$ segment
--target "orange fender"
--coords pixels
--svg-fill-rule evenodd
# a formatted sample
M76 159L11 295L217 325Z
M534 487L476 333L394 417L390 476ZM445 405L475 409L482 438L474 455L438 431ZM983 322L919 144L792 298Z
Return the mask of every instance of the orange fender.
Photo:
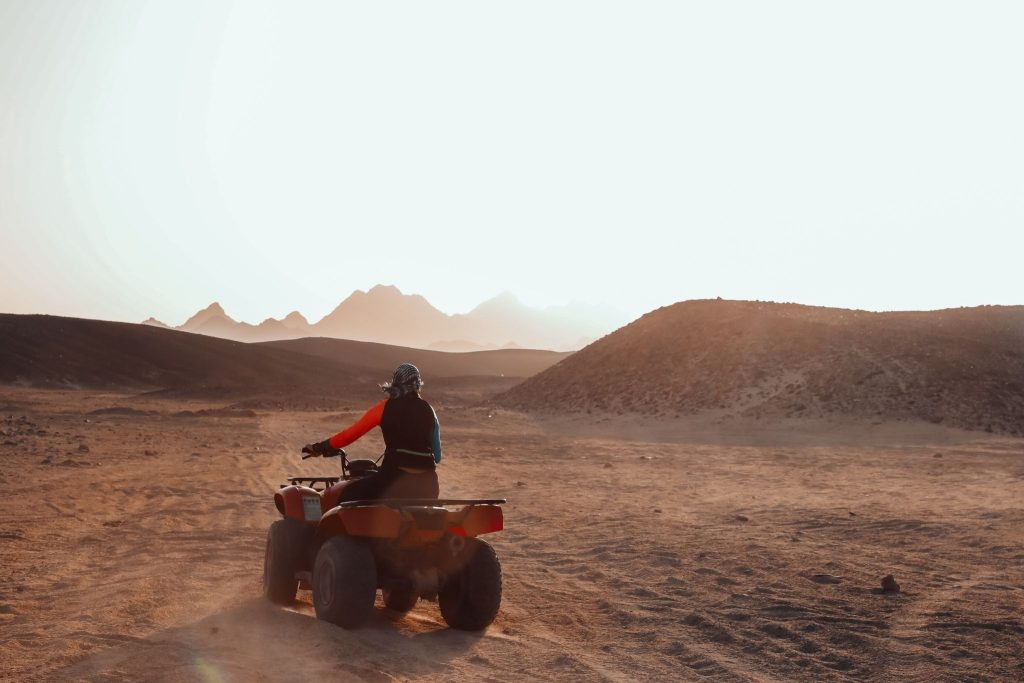
M495 505L474 505L465 510L465 515L460 522L456 522L457 526L449 527L448 532L459 536L474 537L482 534L495 532L503 530L503 516L502 507Z
M306 522L316 523L320 519L321 511L321 504L320 493L314 489L295 485L291 485L277 491L274 496L277 509L284 517Z

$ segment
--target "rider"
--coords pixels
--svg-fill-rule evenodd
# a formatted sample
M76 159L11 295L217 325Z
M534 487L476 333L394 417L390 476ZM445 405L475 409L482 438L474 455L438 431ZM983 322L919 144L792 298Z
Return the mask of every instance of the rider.
M323 455L334 449L343 448L358 439L376 426L380 426L385 445L385 455L379 471L355 480L343 488L339 502L380 498L438 498L439 488L435 468L442 458L439 421L433 408L418 394L423 382L418 368L410 363L403 363L396 368L391 382L379 386L389 396L371 408L354 424L324 441L306 446L302 449L304 453Z

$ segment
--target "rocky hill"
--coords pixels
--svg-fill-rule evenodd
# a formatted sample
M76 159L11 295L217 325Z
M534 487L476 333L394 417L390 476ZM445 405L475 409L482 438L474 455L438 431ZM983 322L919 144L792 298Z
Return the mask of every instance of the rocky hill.
M700 300L683 302L651 312L499 396L496 403L512 408L545 413L635 413L669 418L706 413L759 419L785 417L848 417L875 420L923 420L956 427L1024 435L1024 307L977 307L924 312L873 312L747 301Z

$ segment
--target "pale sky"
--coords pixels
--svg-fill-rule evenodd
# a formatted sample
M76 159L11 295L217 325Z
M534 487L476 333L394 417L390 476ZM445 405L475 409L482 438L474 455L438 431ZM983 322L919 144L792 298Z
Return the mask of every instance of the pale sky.
M254 322L298 309L315 321L352 291L385 282L424 296L447 313L461 312L506 289L533 305L603 301L633 316L682 299L720 296L875 309L923 309L1024 300L1024 3L1016 2L534 2L189 2L0 0L0 309L136 321L152 315L175 324L216 298L233 316Z

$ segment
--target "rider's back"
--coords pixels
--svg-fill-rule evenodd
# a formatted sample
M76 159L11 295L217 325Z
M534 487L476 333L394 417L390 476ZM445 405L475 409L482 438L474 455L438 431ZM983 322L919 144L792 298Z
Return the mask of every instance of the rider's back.
M380 426L386 449L385 461L392 466L419 469L435 469L434 448L434 434L437 424L435 412L428 402L415 393L411 393L387 400L381 418Z

